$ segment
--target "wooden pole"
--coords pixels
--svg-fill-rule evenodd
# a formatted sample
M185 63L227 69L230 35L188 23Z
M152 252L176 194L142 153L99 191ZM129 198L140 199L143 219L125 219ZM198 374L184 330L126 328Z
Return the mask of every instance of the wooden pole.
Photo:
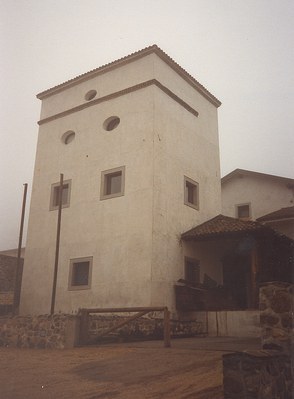
M63 174L60 174L59 196L58 212L57 229L56 240L55 261L54 270L53 285L52 289L51 306L51 315L54 314L55 305L57 277L58 269L59 254L60 238L61 222L62 208L62 204L63 182Z
M19 283L20 267L21 252L22 244L23 233L24 221L25 213L26 201L28 184L26 182L24 185L22 208L21 219L19 235L18 250L16 267L15 271L14 286L14 291L13 310L13 314L16 314L18 309L20 292L18 290Z

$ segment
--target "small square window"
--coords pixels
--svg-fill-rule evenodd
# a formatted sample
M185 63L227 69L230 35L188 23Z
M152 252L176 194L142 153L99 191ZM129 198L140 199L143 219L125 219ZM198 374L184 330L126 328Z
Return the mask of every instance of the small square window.
M100 198L101 200L105 199L112 198L124 195L125 173L125 166L113 169L104 171L101 174L101 193Z
M54 210L58 209L59 205L60 191L60 183L54 183L56 184L52 184L51 188L50 205L50 210ZM69 207L70 201L71 181L72 180L68 180L63 182L62 197L62 207Z
M198 210L199 208L199 186L197 182L185 176L184 179L184 202L185 204Z
M236 205L236 216L237 218L247 220L251 218L251 213L250 204L243 204L239 205Z
M199 284L200 282L200 270L199 261L191 258L185 257L185 279L187 282L195 284Z
M74 259L70 261L69 284L69 290L89 289L91 285L92 263L92 257L87 258Z

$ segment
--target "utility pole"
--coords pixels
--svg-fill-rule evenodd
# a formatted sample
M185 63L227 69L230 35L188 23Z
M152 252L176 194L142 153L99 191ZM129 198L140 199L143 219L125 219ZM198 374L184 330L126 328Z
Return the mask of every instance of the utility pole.
M56 289L57 280L58 268L59 255L60 235L61 226L62 204L63 182L63 174L60 174L60 179L58 205L58 212L57 229L56 240L55 261L54 270L53 285L52 290L51 305L51 309L50 314L53 315L55 307Z
M18 291L19 280L20 270L20 265L21 253L22 243L23 233L24 221L25 213L26 201L28 184L26 183L24 184L23 201L22 206L21 219L19 235L18 250L16 267L14 275L14 287L13 308L13 314L16 315L19 304L20 290Z

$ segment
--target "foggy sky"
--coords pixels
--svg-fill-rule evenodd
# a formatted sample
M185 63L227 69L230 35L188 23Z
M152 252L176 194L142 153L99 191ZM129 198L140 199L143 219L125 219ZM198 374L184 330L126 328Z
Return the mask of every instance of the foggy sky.
M294 1L288 0L83 0L0 0L0 84L0 125L1 144L0 148L1 186L0 209L0 250L17 247L23 187L23 183L29 183L29 194L31 189L41 103L36 98L36 94L83 73L150 45L156 44L202 84L223 103L219 110L219 128L222 176L237 168L290 177L294 176L293 145L293 110L294 102L293 87L294 53L291 45L294 35Z

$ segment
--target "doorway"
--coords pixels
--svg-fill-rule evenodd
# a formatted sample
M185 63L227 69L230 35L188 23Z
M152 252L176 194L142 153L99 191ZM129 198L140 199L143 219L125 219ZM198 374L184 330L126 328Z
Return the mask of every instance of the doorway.
M250 300L251 292L251 256L248 254L239 255L241 254L231 254L233 255L226 256L223 260L223 284L227 291L231 294L233 302L237 309L248 309L251 302Z

